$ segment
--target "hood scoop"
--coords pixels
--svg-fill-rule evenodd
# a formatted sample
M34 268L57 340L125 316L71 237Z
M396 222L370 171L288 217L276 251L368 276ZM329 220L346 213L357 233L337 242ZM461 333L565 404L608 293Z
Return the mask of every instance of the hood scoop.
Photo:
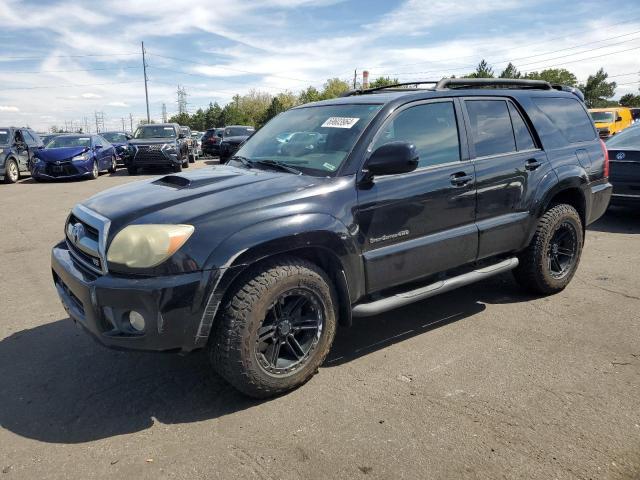
M225 180L229 178L238 176L234 174L232 175L220 175L210 176L212 175L202 176L188 177L180 175L167 175L152 182L154 184L177 189L196 188L217 183Z

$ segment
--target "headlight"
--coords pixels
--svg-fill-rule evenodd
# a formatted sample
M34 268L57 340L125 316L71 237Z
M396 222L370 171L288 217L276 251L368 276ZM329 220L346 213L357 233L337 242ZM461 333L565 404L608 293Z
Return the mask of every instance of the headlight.
M167 259L183 246L195 230L192 225L171 225L150 224L146 225L133 225L126 227L115 236L108 250L107 261L124 265L130 268L150 268L158 265Z
M72 158L72 161L86 161L90 158L88 154L89 153L84 153L80 155L78 155Z
M177 153L177 151L175 145L171 144L164 144L162 148L162 149L168 153L173 154Z

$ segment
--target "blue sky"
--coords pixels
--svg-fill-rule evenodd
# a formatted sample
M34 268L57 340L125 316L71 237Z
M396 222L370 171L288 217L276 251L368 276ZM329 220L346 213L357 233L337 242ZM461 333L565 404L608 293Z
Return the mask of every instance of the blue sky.
M371 75L389 74L402 80L429 79L469 72L480 59L485 57L498 73L510 59L523 71L540 70L548 66L564 67L574 72L581 81L602 66L620 85L616 96L637 91L640 73L640 1L621 0L611 4L595 1L486 0L482 1L410 0L403 1L277 0L171 0L36 1L0 0L0 124L28 124L43 131L53 124L93 122L94 111L104 111L107 128L121 127L121 118L132 114L135 121L145 116L144 91L139 42L144 40L148 55L149 92L151 116L160 120L162 103L166 103L169 114L176 110L176 85L186 87L190 111L214 101L225 103L235 94L257 89L275 94L285 90L297 92L309 85L320 87L327 77L353 78L354 69L371 71Z

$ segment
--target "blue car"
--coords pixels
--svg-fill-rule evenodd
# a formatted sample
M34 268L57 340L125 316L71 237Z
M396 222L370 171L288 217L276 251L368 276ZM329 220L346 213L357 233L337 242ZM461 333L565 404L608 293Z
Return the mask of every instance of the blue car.
M61 179L84 178L97 179L100 171L106 170L113 174L117 167L117 159L114 147L100 135L82 134L75 134L71 135L60 135L51 140L44 148L36 152L35 160L32 166L32 177L37 181L53 179Z
M126 165L129 159L132 155L132 149L129 144L129 140L133 137L129 133L122 131L113 131L109 132L102 132L100 135L113 145L116 153L117 161L117 165Z

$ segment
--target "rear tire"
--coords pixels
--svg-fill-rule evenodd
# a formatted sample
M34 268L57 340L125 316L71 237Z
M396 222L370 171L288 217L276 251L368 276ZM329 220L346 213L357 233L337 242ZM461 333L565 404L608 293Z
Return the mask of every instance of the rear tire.
M20 176L19 167L17 161L12 158L6 161L4 178L4 182L8 184L14 184L19 180Z
M513 272L516 281L524 288L534 293L547 295L559 292L567 286L573 277L578 267L584 239L584 231L581 219L575 208L567 204L559 204L550 208L539 220L537 228L530 244L519 256L519 265Z
M214 370L241 392L256 398L265 398L291 390L303 384L313 376L325 359L332 345L336 330L335 295L326 274L316 266L306 261L291 257L286 257L263 264L247 273L226 298L214 326L209 343L209 354Z
M189 155L189 157L188 162L191 163L195 163L196 160L195 155L196 154L193 154Z

